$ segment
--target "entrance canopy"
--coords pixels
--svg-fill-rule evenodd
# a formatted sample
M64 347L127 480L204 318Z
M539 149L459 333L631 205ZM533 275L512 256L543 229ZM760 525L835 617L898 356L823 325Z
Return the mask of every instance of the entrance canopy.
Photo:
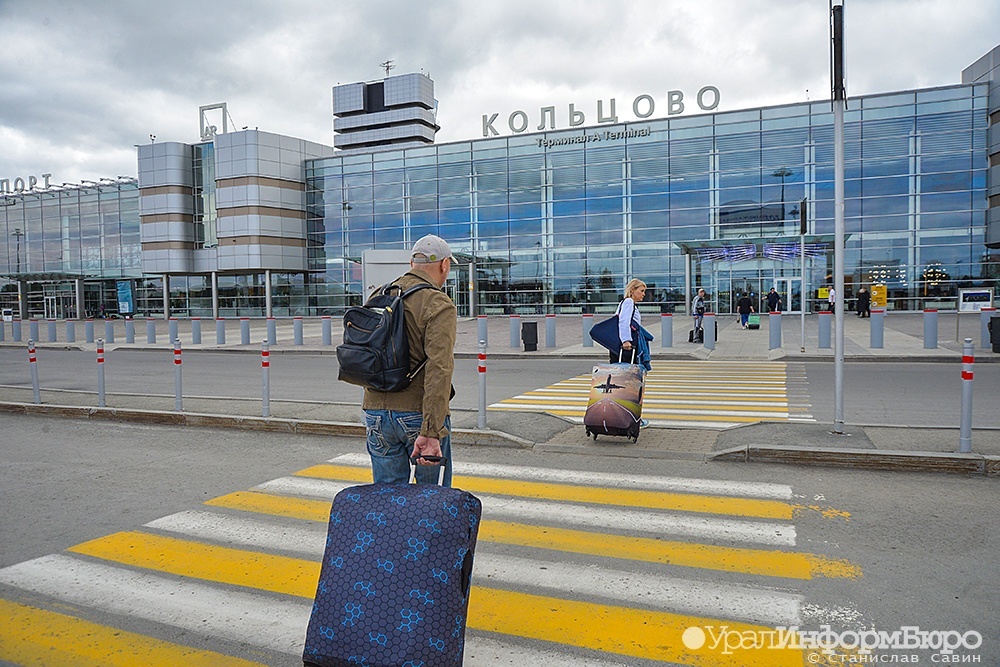
M801 246L801 237L793 236L778 236L772 237L712 239L706 240L678 241L674 243L699 264L720 261L729 263L756 259L768 259L785 262L796 262L800 260ZM805 254L807 258L823 257L833 250L834 235L806 235L805 240Z

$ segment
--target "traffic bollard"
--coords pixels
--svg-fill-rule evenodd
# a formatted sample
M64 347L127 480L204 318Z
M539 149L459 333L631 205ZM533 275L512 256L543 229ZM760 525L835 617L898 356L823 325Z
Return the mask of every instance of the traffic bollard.
M5 337L6 333L5 334L6 323L2 320L0 320L0 342L1 342L5 341Z
M146 317L146 336L148 344L156 344L156 324L155 319L151 317ZM170 340L175 340L175 338L171 338Z
M823 349L827 349L831 348L831 327L832 313L829 311L819 311L818 316L818 348Z
M477 325L478 339L481 341L486 341L488 347L488 317L485 315L477 315Z
M267 339L270 346L276 345L276 319L273 317L267 317Z
M218 318L216 321L216 340L218 345L225 344L226 340L225 322L225 318Z
M971 338L966 338L963 345L961 378L962 378L961 413L959 453L971 453L972 407L973 396L974 362L974 345Z
M923 314L923 320L924 338L923 345L924 349L937 349L938 345L938 309L924 309Z
M85 342L89 343L93 343L95 334L94 331L94 323L92 319L87 319L85 322Z
M509 319L510 321L510 347L516 349L520 349L520 317L516 314L512 314Z
M106 408L105 383L105 377L104 362L105 360L104 339L97 339L97 371L98 393L98 408Z
M582 335L583 347L593 347L594 343L593 339L590 336L590 331L593 325L594 315L585 313L582 317Z
M29 340L35 341L39 339L39 325L37 319L29 319Z
M34 404L40 404L40 394L35 344L33 339L28 339L28 354L33 393Z
M74 343L76 342L75 323L73 320L66 320L66 334L67 342ZM2 340L2 336L0 336L0 340Z
M981 339L980 346L983 348L989 349L991 346L991 339L989 327L990 318L996 315L997 309L993 307L983 307L980 312L980 325L981 323L980 334Z
M717 330L716 317L715 313L706 312L703 319L703 344L706 349L710 350L714 350L716 346L716 336Z
M769 350L778 349L782 347L781 311L769 311Z
M175 340L179 338L178 329L178 321L176 317L170 317L168 321L168 330L169 340Z
M48 342L57 342L57 321L54 319L47 319L47 328Z
M105 320L105 343L114 343L115 341L114 324L112 320Z
M556 347L556 318L555 314L546 314L546 348L552 348Z
M661 348L673 348L673 317L671 313L661 313Z
M294 345L299 346L303 345L303 322L301 316L295 316L293 320L293 329Z
M12 333L14 342L21 342L22 338L22 327L20 319L13 319L12 322Z
M261 357L262 379L262 416L266 418L270 416L270 403L269 380L269 349L268 340L262 341Z
M202 343L202 336L201 317L195 317L191 319L191 330L192 344L199 345Z
M246 345L250 344L250 321L248 317L241 317L240 321L241 333L241 344Z
M174 339L173 354L175 373L175 411L179 412L183 411L182 402L182 373L181 368L182 362L181 358L182 352L180 339Z
M125 321L125 329L126 343L131 344L135 342L135 334L134 319L131 317L127 317Z
M875 349L882 349L884 346L884 320L885 310L880 308L874 308L870 310L870 348Z
M479 342L478 359L478 387L479 393L478 416L477 428L481 429L485 429L487 424L486 417L486 341L481 339Z
M322 316L322 346L332 346L332 318L329 316Z

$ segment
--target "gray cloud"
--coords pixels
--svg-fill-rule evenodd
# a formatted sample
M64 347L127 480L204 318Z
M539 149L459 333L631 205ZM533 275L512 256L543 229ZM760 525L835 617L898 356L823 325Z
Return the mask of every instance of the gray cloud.
M568 105L575 102L596 123L596 101L616 98L620 120L632 120L631 102L638 94L652 94L661 106L667 90L678 89L692 96L702 85L713 84L722 91L722 111L828 97L828 0L633 0L625 4L608 0L508 0L496 3L444 0L420 3L390 0L196 2L188 0L160 3L123 0L95 3L48 0L0 0L0 61L4 69L0 98L0 179L49 172L60 182L136 173L133 144L148 142L150 133L162 140L196 141L199 105L226 101L236 128L250 126L332 144L331 89L335 84L380 78L379 62L392 58L399 73L424 70L435 79L442 142L481 137L481 115L499 113L497 129L507 135L506 117L518 108L528 113L534 131L541 107L555 106L560 128L568 125ZM855 95L959 82L961 70L995 45L1000 4L972 0L847 0L848 91Z

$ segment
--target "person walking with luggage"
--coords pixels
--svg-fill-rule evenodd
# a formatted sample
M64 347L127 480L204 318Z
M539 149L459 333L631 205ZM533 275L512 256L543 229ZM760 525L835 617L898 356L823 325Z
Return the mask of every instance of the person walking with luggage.
M747 329L750 315L754 310L750 297L746 293L742 293L737 303L737 311L739 315L742 328Z
M770 312L780 312L781 300L780 296L772 286L767 296L767 305Z
M455 345L457 334L457 309L451 299L441 290L447 279L453 259L449 244L439 237L427 234L412 246L409 271L392 283L404 291L422 283L430 284L433 289L419 289L403 301L411 371L416 370L409 386L398 392L384 392L365 388L363 406L368 450L375 482L406 483L409 478L411 456L442 456L446 458L444 485L450 487L452 474L449 401L451 397ZM437 467L429 475L418 469L418 481L437 481Z
M696 332L702 328L704 317L706 310L706 294L704 288L699 288L696 295L692 301L692 310L694 317L694 328Z
M632 279L626 286L623 300L620 304L617 311L619 340L621 341L621 349L624 354L621 360L633 363L638 363L638 350L636 349L636 362L631 361L633 349L638 347L638 331L641 326L641 316L636 304L644 299L646 290L645 283L637 279ZM619 362L619 353L612 349L609 353L610 364Z
M861 318L870 317L870 313L871 295L865 287L860 287L857 298L857 316Z

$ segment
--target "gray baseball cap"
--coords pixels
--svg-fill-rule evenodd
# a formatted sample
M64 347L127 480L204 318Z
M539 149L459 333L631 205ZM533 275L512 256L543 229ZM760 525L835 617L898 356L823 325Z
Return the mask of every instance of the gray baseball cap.
M452 253L448 243L441 238L435 235L426 235L418 240L413 246L411 253L411 258L414 263L435 263L447 258L453 258ZM416 255L423 255L419 257Z

